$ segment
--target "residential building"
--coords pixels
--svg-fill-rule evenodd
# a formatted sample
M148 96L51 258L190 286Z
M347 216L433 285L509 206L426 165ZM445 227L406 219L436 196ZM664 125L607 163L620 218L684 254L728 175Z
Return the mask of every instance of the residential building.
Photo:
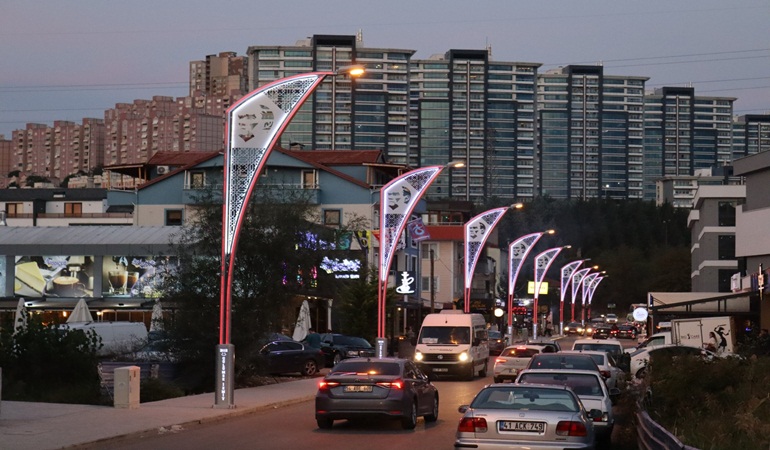
M692 292L731 292L731 276L746 269L741 266L736 254L736 208L746 200L746 185L706 185L700 184L697 189L692 208L688 217L688 226L691 232Z
M668 203L677 208L685 208L690 209L694 207L694 200L697 194L699 187L709 185L735 185L742 184L742 180L738 177L733 176L733 168L731 164L723 166L706 169L697 169L694 175L666 176L656 181L656 203L658 206Z
M736 118L733 122L733 142L732 146L733 154L733 160L743 157L770 150L770 114L764 115L742 115Z
M734 98L696 96L694 87L665 87L645 96L644 137L644 199L651 200L655 198L655 181L666 176L693 176L696 169L704 169L728 164L733 160L732 115Z
M11 166L13 146L12 148L12 140L7 140L4 135L0 134L0 189L6 188L12 181L9 174L17 168Z
M23 189L0 189L0 211L6 212L6 222L9 227L49 227L87 225L131 225L133 221L131 211L111 209L107 199L107 189L25 188Z
M649 77L606 75L602 66L571 65L538 75L538 90L537 109L539 125L539 182L537 194L557 199L582 199L600 197L619 199L642 199L644 86Z
M248 93L247 58L243 56L237 56L236 52L221 52L216 55L207 55L204 60L190 62L189 97L207 96L212 97L227 97L234 93L242 96Z

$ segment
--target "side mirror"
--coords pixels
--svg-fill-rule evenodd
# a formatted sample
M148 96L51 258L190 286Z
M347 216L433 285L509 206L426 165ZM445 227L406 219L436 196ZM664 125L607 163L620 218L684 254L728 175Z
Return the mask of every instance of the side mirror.
M470 405L465 404L467 405L462 405L458 408L458 412L462 413L463 415L470 407Z

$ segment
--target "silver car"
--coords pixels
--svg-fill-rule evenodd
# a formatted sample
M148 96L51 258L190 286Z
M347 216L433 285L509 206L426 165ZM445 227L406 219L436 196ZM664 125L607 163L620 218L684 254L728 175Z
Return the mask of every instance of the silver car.
M571 388L578 397L586 409L592 410L597 409L601 411L601 416L593 418L596 432L597 442L605 446L609 443L615 421L612 409L613 400L621 394L618 388L608 389L604 381L598 372L590 370L564 369L528 369L519 373L515 383L558 385Z
M594 449L594 419L601 417L601 411L597 410L586 411L582 403L572 390L563 386L547 385L517 384L489 384L477 394L471 404L460 406L459 410L463 415L456 432L455 448L494 449L530 449L534 450L573 449Z
M618 367L616 362L612 356L607 351L573 350L563 351L560 353L571 353L584 354L592 357L597 365L609 389L615 388L619 388L624 384L625 378L625 372Z

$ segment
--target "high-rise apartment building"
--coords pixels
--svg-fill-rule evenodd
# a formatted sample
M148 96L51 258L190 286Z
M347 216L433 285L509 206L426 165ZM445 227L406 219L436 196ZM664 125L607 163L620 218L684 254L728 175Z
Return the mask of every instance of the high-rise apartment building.
M407 163L414 166L442 165L452 161L463 161L466 167L446 171L435 181L426 196L480 202L490 198L515 199L533 198L535 190L535 95L538 63L493 61L489 50L465 50L453 49L442 55L423 60L412 60L410 67L410 143Z
M250 46L247 51L249 65L248 76L251 90L284 77L308 72L323 71L335 72L349 65L365 65L366 73L354 81L344 74L329 78L321 84L294 117L281 137L281 146L323 150L370 149L383 150L390 162L405 164L408 150L408 64L414 50L363 48L361 35L353 36L318 35L299 41L293 46Z
M644 87L647 77L605 75L602 66L572 65L539 74L537 108L539 119L539 189L537 194L557 199L579 199L599 197L618 199L638 199L642 197L643 131L643 115Z
M732 153L733 160L739 158L770 150L770 114L765 115L743 115L736 118L733 122L733 132Z
M645 96L644 153L644 200L655 200L655 181L664 177L695 175L696 170L709 168L729 164L733 159L732 115L734 98L696 96L693 87L665 87Z
M12 141L5 138L6 135L0 134L0 189L6 188L11 181L9 176L7 175L12 171L17 169L12 166Z
M189 97L206 96L227 97L234 93L243 96L248 92L248 80L246 72L247 66L247 57L239 56L234 52L222 52L216 55L207 55L205 60L190 61Z

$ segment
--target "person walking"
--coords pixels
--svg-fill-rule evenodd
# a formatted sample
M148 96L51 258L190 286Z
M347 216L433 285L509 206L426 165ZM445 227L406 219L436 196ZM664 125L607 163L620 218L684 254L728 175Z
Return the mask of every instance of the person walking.
M317 348L321 348L321 338L319 334L312 328L310 328L307 336L305 340L310 347Z

